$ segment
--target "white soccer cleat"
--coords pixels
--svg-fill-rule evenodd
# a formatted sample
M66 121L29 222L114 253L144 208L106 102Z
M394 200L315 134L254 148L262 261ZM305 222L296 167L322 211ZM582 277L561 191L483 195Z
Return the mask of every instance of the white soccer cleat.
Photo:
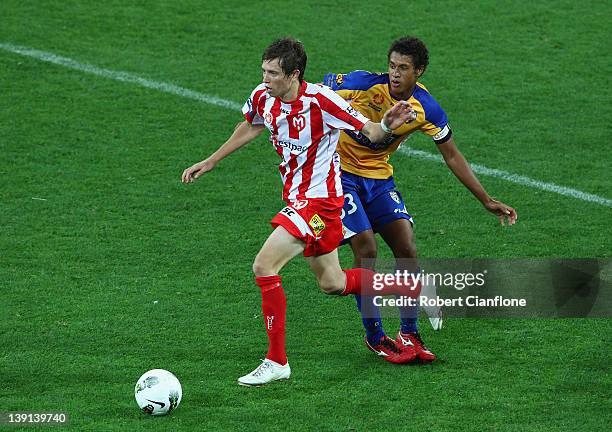
M432 326L433 330L437 331L441 330L443 323L442 313L440 310L440 317L429 317L429 320Z
M433 330L437 331L441 330L443 322L443 315L441 307L437 306L421 306L427 315L432 326ZM420 296L429 299L436 299L437 297L436 287L435 284L423 284Z
M264 359L262 363L252 372L238 379L238 384L245 386L259 386L264 385L273 381L289 379L291 372L289 364L283 365L268 359Z

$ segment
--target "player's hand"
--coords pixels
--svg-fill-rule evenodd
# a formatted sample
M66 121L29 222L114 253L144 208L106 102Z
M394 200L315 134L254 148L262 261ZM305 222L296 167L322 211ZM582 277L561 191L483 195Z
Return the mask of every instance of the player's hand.
M511 207L497 200L492 199L484 205L487 210L497 216L502 226L506 224L506 221L509 226L515 224L517 218L517 214L515 210Z
M209 159L207 159L195 164L188 168L183 171L182 178L182 182L186 184L193 182L205 173L210 171L215 167L215 163Z
M417 113L409 102L405 101L400 101L393 106L385 113L383 118L385 125L391 129L395 129L401 127L404 123L408 123L413 121L417 118Z

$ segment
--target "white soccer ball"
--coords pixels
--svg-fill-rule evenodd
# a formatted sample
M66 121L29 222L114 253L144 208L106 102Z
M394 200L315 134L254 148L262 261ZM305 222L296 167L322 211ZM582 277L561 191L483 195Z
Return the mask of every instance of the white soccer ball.
M170 372L162 369L153 369L143 374L139 379L135 387L135 395L136 401L141 410L146 413L154 416L167 414L178 407L182 398L182 390L181 385L177 377Z

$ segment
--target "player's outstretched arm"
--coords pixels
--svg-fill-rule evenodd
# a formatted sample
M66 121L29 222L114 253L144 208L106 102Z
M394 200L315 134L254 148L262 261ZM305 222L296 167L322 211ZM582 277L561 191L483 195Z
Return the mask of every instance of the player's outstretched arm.
M371 142L382 142L388 135L392 133L392 130L398 128L405 123L413 121L416 119L416 113L410 103L406 101L399 101L385 113L381 123L367 122L362 129L362 133L367 136Z
M206 159L193 165L185 170L182 175L182 183L189 183L193 182L202 175L207 172L212 170L218 162L254 139L262 133L265 128L263 125L253 125L245 121L237 125L233 133L230 137L219 149Z
M448 167L459 180L466 186L488 211L496 215L499 219L501 224L513 225L517 219L517 213L513 208L505 204L490 197L478 180L464 157L455 144L452 137L447 142L437 145Z

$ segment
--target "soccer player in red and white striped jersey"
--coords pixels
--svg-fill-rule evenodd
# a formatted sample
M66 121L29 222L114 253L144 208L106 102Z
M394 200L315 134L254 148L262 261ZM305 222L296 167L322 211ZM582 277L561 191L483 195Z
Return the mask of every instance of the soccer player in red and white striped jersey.
M387 111L380 123L371 122L326 86L307 83L303 79L307 58L303 45L295 39L288 38L275 41L265 50L262 59L263 83L255 88L243 108L245 121L239 124L230 138L208 158L186 169L182 176L183 183L190 183L215 167L219 161L257 137L266 129L270 131L272 144L282 160L279 168L283 183L283 198L287 205L271 221L274 230L265 242L255 259L253 266L256 284L261 288L263 315L269 342L267 357L257 369L237 380L242 385L262 385L275 380L289 379L290 371L285 351L285 327L286 303L279 272L292 258L301 253L305 256L316 277L320 289L327 294L361 294L362 290L372 289L372 271L364 269L341 270L336 248L343 236L340 216L344 200L340 178L339 158L336 151L340 130L358 130L373 142L379 142L388 137L392 130L415 118L415 112L407 101L399 102ZM384 346L383 355L391 356L397 363L404 362L401 351L390 338ZM378 295L397 294L397 287L389 286L377 291ZM417 287L409 287L418 295Z
M269 129L272 143L276 151L283 160L279 167L284 186L283 191L283 198L286 202L311 198L334 198L343 196L340 179L339 158L335 151L341 129L361 130L368 119L345 103L343 99L327 87L302 81L299 86L296 100L285 102L281 98L270 96L268 84L263 83L256 88L243 108L243 112L247 121L252 125L263 125Z

